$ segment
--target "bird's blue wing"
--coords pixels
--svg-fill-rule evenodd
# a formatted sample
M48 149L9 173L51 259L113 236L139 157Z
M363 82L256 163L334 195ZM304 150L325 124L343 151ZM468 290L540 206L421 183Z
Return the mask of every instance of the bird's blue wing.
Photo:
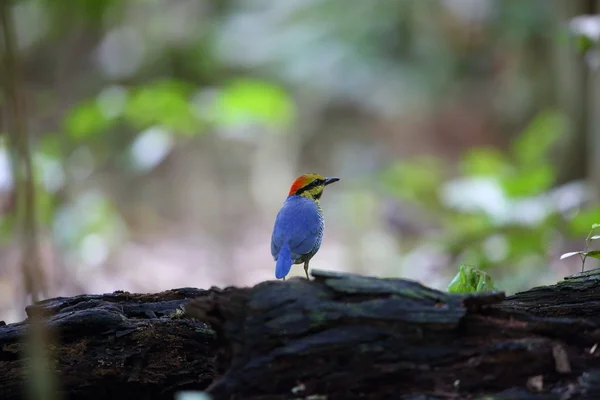
M294 229L291 230L292 234L290 236L290 248L293 254L302 255L310 253L314 248L319 239L321 220L315 203L309 200L311 202L299 208L301 209L295 214L295 220Z
M275 260L277 260L277 257L279 253L283 240L283 236L278 230L277 222L276 222L272 233L271 244L271 253Z
M273 257L276 257L285 240L289 244L292 254L297 257L311 252L314 248L318 240L321 222L321 218L316 204L314 201L302 198L292 198L285 202L276 219L271 242L271 250Z

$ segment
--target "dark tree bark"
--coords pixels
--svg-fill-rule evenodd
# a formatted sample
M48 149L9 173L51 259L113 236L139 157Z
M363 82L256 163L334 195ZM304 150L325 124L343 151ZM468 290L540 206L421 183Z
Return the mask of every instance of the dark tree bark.
M180 307L187 299L206 295L207 291L185 288L154 294L133 294L122 292L104 295L84 295L68 298L57 298L41 302L38 306L27 308L28 317L39 311L44 317L52 342L48 344L53 358L53 369L57 376L63 399L172 399L175 391L191 389L199 390L205 388L215 377L214 363L215 345L214 332L204 323L185 318ZM23 399L26 378L27 352L25 339L29 323L25 322L0 327L0 400Z
M492 394L494 399L551 399L600 398L600 374L593 371L600 366L595 344L600 342L600 275L598 271L548 287L536 288L506 299L502 293L461 296L435 291L414 282L397 279L385 280L362 276L313 271L314 282L296 279L285 282L265 282L249 290L217 293L189 302L187 313L211 323L230 351L223 361L230 369L207 390L216 398L270 399L303 398L351 399L358 398L467 399Z
M540 287L504 299L504 294L453 295L433 290L411 281L313 271L314 280L296 279L264 282L251 288L232 288L207 290L181 289L146 296L125 293L52 299L28 309L28 313L41 312L55 341L52 345L53 366L66 399L172 399L173 393L180 390L206 390L216 399L473 399L477 398L510 399L600 399L600 275L598 269L547 287ZM25 322L0 327L0 390L2 400L22 398ZM180 311L184 304L187 315Z

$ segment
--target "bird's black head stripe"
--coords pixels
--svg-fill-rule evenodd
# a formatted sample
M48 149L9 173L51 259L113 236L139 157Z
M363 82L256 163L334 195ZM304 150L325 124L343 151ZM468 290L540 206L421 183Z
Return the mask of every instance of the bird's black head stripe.
M316 187L324 185L325 181L326 180L320 179L315 179L305 186L295 192L296 195L299 195Z

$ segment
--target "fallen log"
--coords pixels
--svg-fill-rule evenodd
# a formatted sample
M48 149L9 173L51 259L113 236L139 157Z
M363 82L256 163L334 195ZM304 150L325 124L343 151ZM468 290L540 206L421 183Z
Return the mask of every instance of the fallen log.
M296 278L285 282L264 282L251 289L214 293L192 301L186 307L186 313L210 323L228 349L223 363L230 366L226 373L207 389L215 399L285 399L289 398L350 399L368 398L453 399L489 398L498 399L600 399L600 350L600 272L596 271L566 280L554 286L542 287L504 299L503 292L462 296L435 291L415 282L398 279L383 279L313 270L314 282Z
M156 294L133 294L122 292L104 295L87 295L47 300L27 309L29 315L39 311L55 341L52 345L53 366L65 399L170 399L179 390L206 390L215 399L476 399L600 399L600 269L580 274L555 285L536 288L507 298L501 293L454 295L434 290L415 282L398 279L385 279L313 270L314 280L296 279L263 282L251 288L177 289ZM27 321L0 327L0 398L10 400L23 398L26 333L29 325Z
M83 295L66 298L53 298L26 309L29 318L36 312L42 313L51 338L56 339L48 343L53 359L53 372L57 376L62 399L172 399L175 391L205 388L214 378L215 335L209 326L202 322L185 318L181 306L190 298L200 298L210 291L186 288L172 290L156 294L133 294L124 292L102 295ZM29 320L0 327L0 400L23 399L25 392L27 360L27 332L30 327Z

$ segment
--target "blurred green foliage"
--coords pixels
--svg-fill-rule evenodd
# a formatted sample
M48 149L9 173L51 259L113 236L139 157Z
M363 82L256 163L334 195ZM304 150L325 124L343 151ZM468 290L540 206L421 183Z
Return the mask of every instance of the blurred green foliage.
M556 177L556 168L551 161L550 152L551 148L566 131L566 122L564 116L555 112L543 112L537 116L519 136L514 140L508 153L503 153L499 150L486 148L476 148L469 151L464 157L460 164L461 170L466 177L485 177L496 181L509 198L515 198L539 195L551 187Z
M264 127L284 128L292 122L294 115L294 108L290 95L277 85L259 80L247 79L236 79L225 83L209 103L193 104L194 89L188 82L170 79L153 82L137 86L129 90L122 88L114 88L105 96L84 101L72 108L65 117L64 128L71 138L77 141L93 138L104 134L120 121L129 124L132 129L141 130L153 126L159 126L173 132L188 135L194 135L203 132L206 124L210 123L220 127L241 126L256 123Z
M600 218L600 206L593 207L578 213L564 213L549 194L556 182L558 167L552 157L552 150L568 128L568 122L562 113L550 110L539 113L513 142L507 152L491 148L473 148L464 155L458 166L458 171L454 171L440 160L427 157L396 163L383 172L382 179L388 192L401 201L411 203L424 209L437 223L442 230L435 240L460 263L475 265L482 270L495 270L491 274L500 273L510 275L511 271L530 270L533 263L543 264L553 254L552 242L558 234L568 238L574 238L586 233L590 226ZM463 267L452 285L463 282ZM432 240L431 236L422 240Z
M111 125L109 118L105 117L100 108L95 101L86 101L74 107L65 119L65 130L74 140L84 140L103 133Z
M30 66L37 82L48 82L46 103L61 103L58 78L65 69L61 90L73 91L65 97L74 102L56 125L46 128L43 110L39 115L41 130L33 134L38 214L42 223L68 251L79 254L83 246L101 242L109 248L127 236L127 226L114 199L100 182L107 171L128 185L130 177L150 173L179 145L236 130L237 138L255 139L255 135L284 133L297 119L294 89L308 100L314 95L316 112L303 114L315 117L315 131L329 132L329 109L348 107L354 113L368 112L376 122L363 130L368 139L379 137L378 124L402 119L413 112L430 117L422 109L433 109L472 95L471 86L487 90L502 86L501 100L513 106L494 113L508 126L540 108L533 86L548 86L546 56L556 12L543 0L523 2L485 2L476 9L461 7L461 2L383 0L378 2L358 1L349 8L346 0L327 0L312 2L267 2L206 1L197 9L190 1L180 7L163 8L160 1L128 2L113 0L24 0L15 2L22 32L33 36L22 51ZM482 270L502 266L520 270L533 269L530 263L547 259L553 236L584 236L592 222L600 221L600 206L564 216L547 198L561 166L553 164L550 152L566 129L567 119L558 112L548 111L539 114L505 152L494 148L473 148L463 156L456 171L436 155L394 163L379 176L389 193L424 210L442 228L438 237L424 236L421 241L435 240L459 262L468 262ZM349 214L365 227L373 214L356 210L377 209L381 203L372 192L357 192ZM130 52L141 54L127 74L110 75L99 61L103 57L118 65ZM106 37L123 29L134 38L128 46L104 54ZM308 142L289 152L314 159ZM13 232L9 213L0 223L5 238ZM587 52L595 38L578 34ZM335 146L346 148L345 137L340 137ZM141 162L122 162L138 157L150 157ZM74 70L73 85L66 84ZM51 113L65 110L63 103ZM341 156L332 153L332 163Z
M104 134L120 121L129 124L131 128L140 130L157 125L176 133L187 135L193 135L202 132L201 120L194 114L190 99L193 90L188 83L171 79L147 83L133 88L129 91L123 88L113 90L107 93L106 98L100 97L84 101L72 108L65 117L64 128L71 138L77 141L95 138Z
M272 83L257 80L245 79L236 79L227 83L217 96L211 110L212 119L215 124L225 127L258 124L264 127L280 128L287 127L294 119L294 109L290 96L280 87Z
M189 99L193 90L189 84L183 81L169 80L163 80L139 86L133 89L125 107L124 116L134 129L142 130L151 126L158 125L174 132L189 135L193 135L201 132L200 120L194 115Z
M45 135L38 145L36 155L66 167L65 160L74 159L86 165L71 165L76 168L90 168L89 174L95 173L97 161L109 158L122 158L132 151L132 147L111 144L111 140L121 143L134 143L148 135L148 128L158 128L153 137L145 142L146 146L134 153L139 156L149 152L162 153L151 160L140 164L152 168L172 149L169 145L169 136L174 134L183 138L197 136L208 131L217 132L221 128L241 128L253 124L276 133L293 123L295 109L290 95L280 86L260 80L234 78L223 83L221 87L205 95L202 87L196 86L187 81L171 78L152 81L127 87L121 86L109 86L93 97L82 101L71 108L63 119L64 134ZM58 243L71 250L81 249L85 242L92 238L110 249L118 245L128 231L116 208L101 190L81 191L69 202L61 204L45 186L40 184L37 204L42 224L52 226ZM10 219L6 219L3 229L11 231ZM83 161L77 154L86 153ZM40 169L37 176L43 176L44 170ZM145 173L151 172L145 166ZM64 179L74 179L68 175Z

